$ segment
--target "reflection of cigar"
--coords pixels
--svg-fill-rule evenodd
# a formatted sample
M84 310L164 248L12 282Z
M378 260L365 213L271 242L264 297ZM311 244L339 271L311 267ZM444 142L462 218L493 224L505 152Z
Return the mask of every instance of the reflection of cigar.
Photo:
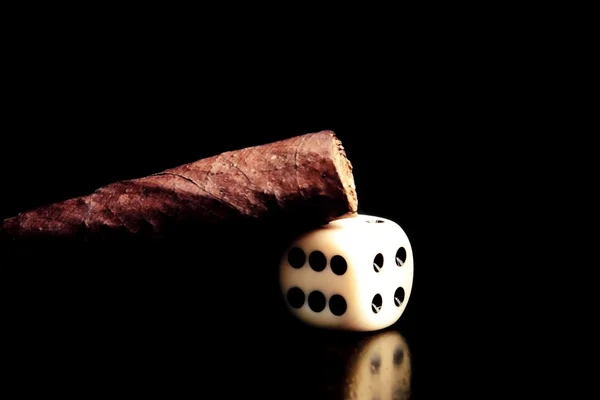
M224 153L141 178L117 182L98 189L92 194L41 207L5 220L0 226L0 232L4 237L13 238L58 237L64 238L165 237L167 229L176 229L180 225L197 224L201 226L230 222L273 220L313 221L320 223L357 212L357 201L351 165L340 142L332 131L322 131L275 142Z

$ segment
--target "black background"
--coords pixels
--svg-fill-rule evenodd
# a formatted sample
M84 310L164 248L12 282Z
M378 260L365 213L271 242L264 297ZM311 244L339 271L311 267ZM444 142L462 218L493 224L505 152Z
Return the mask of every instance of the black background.
M496 11L476 16L457 10L466 22L429 10L421 15L386 13L354 19L340 15L329 21L301 20L290 35L279 34L292 18L274 18L267 26L248 19L253 28L242 31L233 19L215 29L203 20L173 25L108 9L111 17L96 23L85 17L63 21L29 11L15 18L4 43L0 145L0 218L55 201L86 193L115 180L137 177L225 151L323 129L333 129L342 140L355 169L361 212L384 216L399 222L411 239L415 255L415 281L411 302L396 328L407 338L413 354L415 398L430 392L476 398L512 391L513 384L529 383L541 358L556 375L557 343L548 345L539 338L555 338L554 328L572 329L555 310L575 303L536 293L541 287L553 292L564 285L540 284L539 277L565 275L553 273L562 263L538 261L545 254L563 254L561 250L544 248L556 240L540 240L539 227L555 221L562 206L548 210L541 206L557 195L571 193L554 179L576 177L563 171L563 145L573 146L578 159L583 142L571 138L574 120L556 105L573 96L560 97L556 77L572 75L553 70L560 56L554 40L549 29L536 29L521 10L503 10L522 19L527 32L521 33L509 19L492 20ZM266 232L236 232L233 239L204 244L176 243L169 246L124 244L60 247L55 244L19 245L0 243L3 349L16 356L3 359L20 390L87 393L126 387L130 393L187 390L206 395L207 388L225 388L231 398L263 393L330 398L327 387L337 386L340 369L316 368L337 342L351 349L358 337L303 330L279 311L272 273L258 267L276 254L281 238ZM555 387L545 374L532 391ZM192 256L216 267L204 270L188 261ZM346 21L352 29L337 30L330 21ZM551 329L533 332L530 328L549 322ZM417 347L416 311L420 316ZM534 195L548 185L541 199Z
M428 284L445 259L434 243L437 236L451 231L439 218L451 208L460 185L455 169L464 162L452 149L460 148L465 139L458 116L439 104L450 100L448 91L435 86L439 76L416 60L404 66L389 62L348 70L330 63L328 54L316 55L289 71L283 66L299 61L287 58L271 63L257 63L242 54L236 61L220 63L210 58L191 59L174 49L169 59L157 55L150 46L136 49L124 45L102 50L100 42L72 54L76 44L50 50L41 37L34 52L16 60L7 98L1 153L2 189L0 219L38 206L84 194L117 180L139 177L223 152L326 129L336 131L353 165L361 213L381 216L396 221L411 239L415 260L415 282L409 306L394 328L405 337L413 355L413 399L423 388L422 347L417 346L417 308L426 300L433 302ZM12 277L3 280L7 321L15 341L11 348L21 355L18 368L32 368L28 360L35 360L36 371L44 373L57 368L63 378L46 383L61 389L68 380L76 380L86 387L109 388L125 381L131 390L172 390L208 384L217 378L232 395L297 392L298 397L333 398L333 387L342 387L340 367L367 334L339 333L331 334L306 329L289 318L281 306L273 266L285 241L275 231L225 233L208 243L186 242L165 244L2 244L3 262ZM335 349L331 369L322 359Z
M12 245L2 250L17 273L15 280L5 280L13 295L8 305L20 338L27 337L25 351L48 368L53 359L69 360L65 371L94 385L95 379L75 366L96 375L98 366L140 377L136 382L158 379L162 383L176 376L183 385L197 384L202 366L229 374L222 356L235 358L235 368L249 393L278 393L285 389L319 398L334 397L323 388L341 386L341 367L323 367L322 355L342 339L347 342L334 365L343 365L345 358L364 336L349 334L330 340L309 331L304 338L284 333L299 330L280 307L273 267L282 245L274 232L234 233L208 246L200 242L166 246L142 244L94 245ZM428 183L422 170L426 139L402 109L373 110L379 105L362 102L347 110L330 107L312 110L310 98L283 108L261 102L261 97L243 99L250 107L213 104L207 98L191 106L164 93L148 99L139 94L123 100L124 94L104 95L101 100L86 92L57 106L31 100L20 107L20 126L14 126L10 144L3 148L3 181L2 218L39 206L86 193L116 180L141 176L226 151L326 129L335 130L353 165L361 212L389 218L401 225L412 242L415 260L415 281L411 300L396 329L407 339L413 355L413 392L418 394L419 352L417 345L416 315L423 278L427 273L427 217L429 199L422 195ZM312 353L280 356L299 346L287 337L313 344ZM314 93L318 103L335 102L324 94ZM290 370L299 375L296 380L289 379ZM104 377L106 384L114 383L116 378Z

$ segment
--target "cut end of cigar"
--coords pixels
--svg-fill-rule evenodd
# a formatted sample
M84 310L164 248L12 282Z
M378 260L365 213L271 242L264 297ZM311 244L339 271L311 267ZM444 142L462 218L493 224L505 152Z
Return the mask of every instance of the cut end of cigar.
M358 201L355 183L352 170L353 170L353 166L348 158L341 142L334 132L329 131L333 138L333 142L335 147L333 151L333 161L343 187L344 192L347 193L348 205L349 211L341 216L340 218L348 217L356 215L358 208Z

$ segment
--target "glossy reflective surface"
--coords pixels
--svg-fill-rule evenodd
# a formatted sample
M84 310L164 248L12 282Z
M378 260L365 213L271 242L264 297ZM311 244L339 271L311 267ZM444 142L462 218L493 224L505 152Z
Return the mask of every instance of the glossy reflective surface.
M397 323L384 331L364 332L332 331L312 328L295 319L287 309L276 281L280 240L266 232L252 235L242 230L207 240L168 243L100 245L29 244L3 247L5 271L13 271L4 279L11 284L4 293L10 302L5 303L4 326L8 328L11 371L25 381L25 387L41 387L48 393L72 393L84 396L90 393L107 396L141 396L221 398L336 399L415 399L419 395L415 377L416 344L415 311L418 291Z
M344 335L328 333L319 334L315 332L308 336L302 335L296 339L306 341L290 350L288 354L287 368L291 373L285 381L293 393L292 398L299 398L364 399L372 400L377 399L411 399L412 358L410 348L405 338L396 330L392 329L365 335Z

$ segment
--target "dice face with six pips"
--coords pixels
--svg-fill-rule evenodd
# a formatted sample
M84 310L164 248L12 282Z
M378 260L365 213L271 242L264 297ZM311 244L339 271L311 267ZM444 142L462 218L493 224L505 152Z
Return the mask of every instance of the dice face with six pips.
M411 293L414 272L412 248L407 235L398 224L388 219L360 214L354 217L336 220L317 229L305 233L294 240L282 256L280 267L280 288L290 311L299 319L310 325L326 328L365 331L377 330L390 326L398 320L405 309Z

